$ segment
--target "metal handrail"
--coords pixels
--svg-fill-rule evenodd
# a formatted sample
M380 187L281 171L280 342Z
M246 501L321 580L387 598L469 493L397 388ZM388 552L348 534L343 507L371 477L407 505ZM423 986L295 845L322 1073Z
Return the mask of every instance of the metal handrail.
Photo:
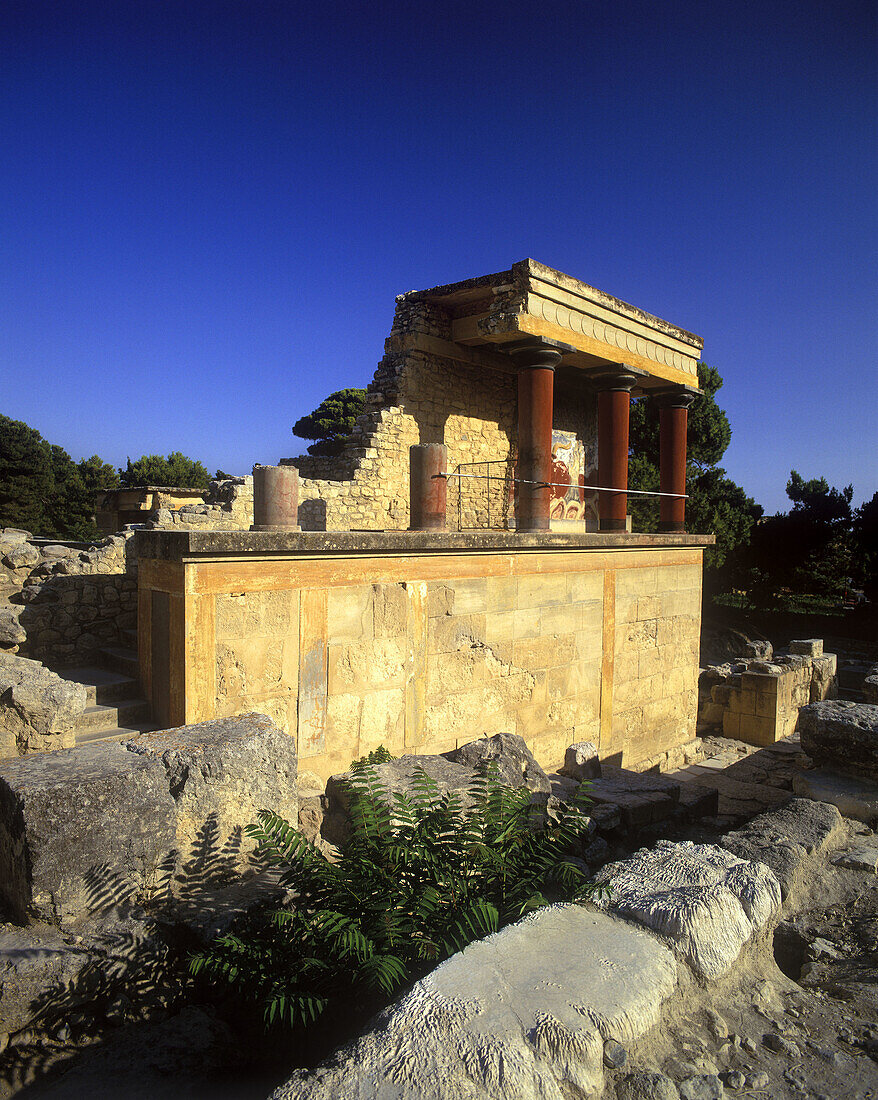
M688 499L688 494L684 494L598 486L590 485L574 486L570 482L560 483L555 483L516 478L507 478L490 475L450 473L440 473L432 474L432 479L441 478L470 478L482 480L491 480L538 486L542 488L549 487L571 488L583 491L590 491L631 494L678 499Z

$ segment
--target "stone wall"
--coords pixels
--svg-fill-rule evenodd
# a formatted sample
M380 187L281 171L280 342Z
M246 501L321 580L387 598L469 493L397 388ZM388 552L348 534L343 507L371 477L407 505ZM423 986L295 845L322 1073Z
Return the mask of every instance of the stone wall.
M702 700L699 710L699 728L720 727L724 736L756 745L769 745L793 733L802 707L837 695L837 658L835 654L823 654L823 641L817 638L790 641L790 653L773 657L767 652L768 660L749 658L721 666L710 666L700 674Z
M108 575L53 576L44 580L41 584L24 589L23 596L27 600L19 615L19 622L26 632L27 640L20 646L20 652L25 656L59 666L92 663L99 650L106 647L131 645L124 635L126 631L135 629L137 624L137 574L120 574Z
M339 456L304 456L280 461L296 465L300 473L300 523L303 530L406 529L409 522L409 447L415 444L444 443L448 449L449 473L488 474L493 478L511 477L517 442L517 382L514 373L497 370L497 355L480 360L478 348L466 349L473 362L460 362L427 347L404 347L409 336L450 342L452 318L447 311L425 302L411 303L402 298L398 303L387 351L367 391L365 408ZM556 380L554 425L559 448L576 455L576 468L587 476L596 470L596 398L589 389L559 375ZM449 529L506 528L510 505L509 486L502 481L450 478L448 485L447 513ZM491 463L490 468L472 469L474 464Z
M26 531L0 534L0 580L5 588L0 614L0 649L59 666L91 662L100 648L125 644L125 631L136 627L136 561L132 555L131 530L102 540L87 549L64 544L35 545Z
M154 528L169 529L249 530L253 522L253 480L251 475L212 481L203 501L187 504L177 510L163 507L150 514L149 526Z
M382 553L367 546L355 551L356 538L332 536L332 555L254 555L236 560L159 561L145 544L140 569L139 637L141 673L158 722L176 725L255 710L266 714L296 738L302 766L326 778L381 743L396 755L406 751L441 753L484 735L504 731L520 734L543 765L558 766L569 743L595 742L602 756L635 768L666 760L695 737L700 616L701 548L672 546L642 550L569 550L420 553L392 543L408 536L397 535Z

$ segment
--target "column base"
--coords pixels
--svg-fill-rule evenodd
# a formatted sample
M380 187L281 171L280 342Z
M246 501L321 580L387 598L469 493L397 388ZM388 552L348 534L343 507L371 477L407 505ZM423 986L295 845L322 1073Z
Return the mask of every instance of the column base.
M268 531L291 532L300 532L301 528L299 524L293 525L279 525L257 524L253 524L249 527L251 531Z
M660 520L658 527L659 532L666 533L685 533L685 524L677 521L665 520Z
M535 519L526 521L516 520L515 530L520 533L533 532L547 532L551 530L549 518L540 517Z
M607 531L618 532L627 530L627 518L618 519L614 518L600 518L599 523L599 531Z

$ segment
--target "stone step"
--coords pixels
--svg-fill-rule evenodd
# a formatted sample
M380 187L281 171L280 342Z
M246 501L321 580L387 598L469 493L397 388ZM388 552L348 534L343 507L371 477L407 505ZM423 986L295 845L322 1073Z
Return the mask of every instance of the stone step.
M121 631L122 638L126 645L136 652L137 652L137 628L129 628Z
M589 796L594 803L615 805L620 810L622 827L629 830L669 818L674 814L680 800L681 784L656 773L638 773L614 766L602 765L602 777L590 781Z
M58 671L58 675L67 680L85 685L87 694L87 703L89 707L137 697L139 690L137 679L132 676L102 668L81 666L72 668L63 668Z
M126 726L115 726L97 729L90 729L76 732L76 746L103 741L115 741L124 740L135 736L140 733L154 732L157 728L154 724L147 722L133 724Z
M117 727L128 727L150 718L150 705L145 699L127 699L119 701L112 705L99 704L88 706L79 718L76 725L77 737L80 732Z
M137 651L124 647L107 647L100 650L100 657L103 664L109 669L136 678L139 674Z

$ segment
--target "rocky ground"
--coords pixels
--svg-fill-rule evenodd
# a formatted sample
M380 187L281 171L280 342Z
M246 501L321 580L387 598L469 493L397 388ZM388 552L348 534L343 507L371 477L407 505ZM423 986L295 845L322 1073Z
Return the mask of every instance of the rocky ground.
M735 969L734 976L699 993L691 991L667 1012L665 1022L630 1049L608 1050L608 1057L619 1064L608 1075L605 1100L695 1100L739 1096L762 1100L873 1100L878 1092L878 837L863 823L847 821L848 838L830 854L799 900L797 911L780 923L773 939L776 965L762 957ZM1 1098L128 1100L247 1100L266 1097L287 1074L282 1054L253 1060L228 1025L208 1006L190 1005L170 1017L160 1009L126 1022L124 1010L95 1030L18 1038L19 1046L6 1052ZM716 841L717 834L700 824L691 838Z
M677 1018L631 1052L630 1062L616 1074L615 1095L621 1100L677 1100L670 1081L677 1087L688 1078L700 1078L689 1089L677 1088L684 1100L740 1095L759 1100L870 1100L878 1095L878 876L865 866L850 868L827 863L822 874L812 882L804 910L780 924L773 940L778 967L754 967L735 972L734 980L710 987L701 999L678 1006ZM878 859L878 838L862 824L848 822L853 846L865 846Z

